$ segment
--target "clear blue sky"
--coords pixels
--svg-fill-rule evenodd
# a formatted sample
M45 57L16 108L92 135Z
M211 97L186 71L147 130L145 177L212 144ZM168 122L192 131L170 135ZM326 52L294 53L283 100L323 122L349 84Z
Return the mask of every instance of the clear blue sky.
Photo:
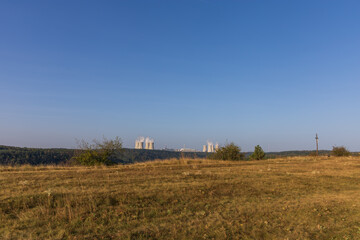
M319 133L321 149L329 149L334 145L346 145L351 151L360 150L360 1L315 1L255 1L251 0L227 1L213 0L145 1L24 1L2 0L0 7L0 144L33 147L75 147L75 138L90 140L95 138L120 136L126 147L132 147L137 136L149 136L155 138L155 148L179 148L184 146L199 149L208 140L222 144L233 141L249 152L258 143L267 151L315 149L315 132Z

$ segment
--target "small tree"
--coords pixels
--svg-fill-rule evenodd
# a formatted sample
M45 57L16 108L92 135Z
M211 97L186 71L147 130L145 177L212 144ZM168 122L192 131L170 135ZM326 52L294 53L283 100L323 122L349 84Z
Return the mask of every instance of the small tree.
M231 143L226 145L223 147L218 148L215 153L210 156L212 159L225 160L240 160L244 159L245 154L243 153L241 153L241 148L233 143Z
M256 145L253 153L250 157L250 159L256 160L260 160L265 158L265 153L261 147L262 146L258 145L257 146Z
M340 157L341 156L349 156L352 154L343 146L338 146L340 147L333 146L333 148L331 154L334 156Z
M83 140L79 141L79 150L73 158L76 163L83 165L91 166L98 165L110 165L115 163L111 159L116 152L122 152L122 143L120 138L118 136L113 140L109 140L104 137L102 142L97 140L93 140L93 145Z

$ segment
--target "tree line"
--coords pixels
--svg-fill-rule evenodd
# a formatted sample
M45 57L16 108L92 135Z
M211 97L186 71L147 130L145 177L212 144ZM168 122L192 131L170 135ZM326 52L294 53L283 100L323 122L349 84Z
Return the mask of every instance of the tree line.
M102 141L95 140L91 143L84 141L80 142L78 149L47 149L25 148L0 146L0 164L5 165L20 165L24 164L37 165L55 164L70 165L99 165L128 164L149 161L157 159L184 158L204 158L222 160L231 160L235 161L246 160L260 160L278 157L295 156L316 156L316 151L292 151L273 153L265 153L260 145L255 146L254 151L250 153L242 152L240 147L233 143L230 143L217 149L215 153L189 152L181 152L158 150L127 149L123 148L121 139L117 137L113 140L104 138ZM343 146L334 146L332 151L319 151L319 155L348 156L352 154Z
M58 149L54 148L50 149L26 148L6 146L0 146L0 165L22 165L26 164L35 165L66 165L77 164L74 158L80 154L87 151L84 149ZM172 151L156 150L135 149L121 148L121 150L113 152L113 155L109 156L112 164L130 164L138 162L144 162L159 159L182 158L182 157L189 158L206 158L208 154L200 152L192 153L184 153Z

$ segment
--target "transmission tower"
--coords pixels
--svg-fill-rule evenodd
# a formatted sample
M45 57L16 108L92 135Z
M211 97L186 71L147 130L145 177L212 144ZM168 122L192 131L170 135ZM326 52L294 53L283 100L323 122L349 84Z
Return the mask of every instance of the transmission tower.
M318 135L316 132L316 138L315 136L316 142L316 156L318 156L318 138L319 140Z

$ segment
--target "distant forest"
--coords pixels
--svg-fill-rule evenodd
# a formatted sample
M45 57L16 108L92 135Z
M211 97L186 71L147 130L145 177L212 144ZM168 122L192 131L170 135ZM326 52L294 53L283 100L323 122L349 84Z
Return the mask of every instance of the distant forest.
M4 146L0 146L0 165L19 165L26 164L35 165L58 164L66 164L73 156L76 150L72 149L68 149L54 148L50 149L30 148L25 148ZM158 159L181 158L183 157L188 158L206 158L208 153L196 152L180 152L160 150L152 150L132 149L128 149L124 148L123 152L117 153L115 157L110 160L120 164L129 164L139 162L144 162Z
M31 164L29 165L66 164L72 157L76 150L72 149L68 149L54 148L50 149L30 148L25 148L4 146L0 146L0 165L14 165ZM181 158L206 158L209 153L197 152L181 152L161 150L152 150L130 149L125 148L123 152L117 154L112 160L117 163L122 164L127 164L150 161L158 159ZM285 151L283 152L272 152L266 153L266 158L284 157L291 156L308 156L315 151ZM318 152L321 155L330 155L330 151L324 150ZM246 157L250 157L251 152L245 153Z

